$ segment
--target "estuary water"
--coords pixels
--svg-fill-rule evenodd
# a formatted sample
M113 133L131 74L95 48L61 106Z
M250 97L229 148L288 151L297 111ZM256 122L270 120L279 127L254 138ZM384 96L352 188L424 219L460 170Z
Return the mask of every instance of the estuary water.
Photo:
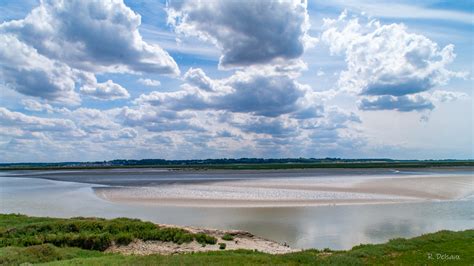
M323 169L276 171L170 171L163 169L134 169L55 171L22 171L0 172L0 213L19 213L38 216L69 217L80 216L95 216L107 218L120 217L138 218L158 223L225 229L239 229L249 231L254 234L299 248L315 248L348 249L360 243L380 243L396 237L410 237L443 229L460 230L474 228L474 181L473 168L441 169L363 169L359 170Z

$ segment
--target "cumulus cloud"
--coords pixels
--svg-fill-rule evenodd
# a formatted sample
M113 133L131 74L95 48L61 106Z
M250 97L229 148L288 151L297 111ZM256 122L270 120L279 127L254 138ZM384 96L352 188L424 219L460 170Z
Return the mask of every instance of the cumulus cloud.
M299 108L299 101L305 94L308 88L286 75L254 72L248 73L249 72L240 71L228 78L220 80L212 80L207 77L202 70L192 70L192 75L188 75L187 79L198 87L188 84L182 85L182 90L173 92L160 92L156 91L148 94L141 95L136 101L138 103L148 103L155 106L161 106L175 111L190 110L205 110L207 109L246 113L250 113L263 116L274 117L284 114L294 112Z
M142 38L138 30L141 23L141 17L134 12L121 1L105 0L75 0L71 1L45 0L28 14L25 19L5 22L0 25L0 32L17 35L18 39L32 47L45 56L64 62L75 68L90 71L115 72L130 71L169 74L179 74L179 69L171 56L158 46L147 43Z
M115 131L109 132L111 131L104 132L101 136L101 141L109 141L126 140L130 140L135 138L138 136L138 132L135 129L131 128L122 128L121 130Z
M54 106L53 108L50 104L38 102L38 101L30 99L25 99L21 101L25 109L29 111L40 112L45 111L49 113L52 113L54 110Z
M75 90L81 87L81 92L100 100L128 98L129 94L123 87L110 81L98 84L93 73L145 73L179 75L178 65L169 54L158 46L144 41L138 30L141 23L141 17L130 9L120 0L85 0L62 1L58 0L46 0L40 2L39 6L33 9L24 19L7 21L0 24L0 77L6 87L26 95L37 97L53 102L72 105L81 103L79 95Z
M403 112L415 111L430 110L434 109L433 103L427 98L418 94L413 95L395 96L387 95L379 96L368 98L364 98L360 101L359 105L360 109L365 110L395 110Z
M115 109L106 110L102 110L90 108L85 108L81 107L71 111L65 112L64 111L64 115L75 121L76 124L85 131L89 133L99 133L103 131L109 131L107 130L117 131L121 128L120 124L116 123L114 120L115 115L120 111Z
M291 120L274 118L260 117L248 117L244 120L239 122L233 122L233 125L238 127L243 131L248 133L252 133L269 135L276 138L288 138L294 136L296 136L298 128Z
M450 102L469 98L469 95L463 92L447 91L441 90L437 90L432 93L432 97L434 101L443 102Z
M175 112L171 112L163 111L144 106L143 107L134 109L127 107L122 108L120 112L116 116L118 120L123 125L130 127L142 127L152 132L181 131L189 131L204 132L205 130L200 126L195 124L196 121L193 121L190 116L182 115Z
M70 104L78 104L80 101L78 94L74 91L75 85L76 72L65 64L50 59L40 54L32 47L18 40L15 36L8 34L2 34L0 31L0 79L4 82L7 87L17 91L26 95L38 97L53 101Z
M138 79L138 82L143 85L151 87L157 87L161 85L161 82L159 80L147 79L142 78Z
M7 127L18 127L23 130L33 131L37 132L52 131L56 131L60 132L67 131L72 131L77 129L75 123L72 121L67 119L49 118L44 118L33 116L29 116L19 112L14 112L7 109L3 107L0 107L0 121L2 126Z
M128 91L120 85L115 83L110 80L105 81L107 82L93 84L96 86L85 85L79 91L83 94L99 100L110 100L125 99L130 97Z
M410 97L406 96L429 90L437 86L446 84L452 77L462 77L466 74L451 71L446 68L455 59L454 46L450 44L441 48L434 42L422 35L409 33L404 25L398 24L382 25L379 21L373 20L364 24L359 22L358 18L348 18L346 11L334 20L325 18L324 29L321 38L329 47L332 54L344 54L348 69L340 74L339 85L342 89L364 96L382 96L375 99L363 99L361 107L365 110L377 110L377 106L383 109L388 108L406 110L428 109L433 107L419 97ZM420 104L418 109L414 104ZM403 105L398 108L397 104Z
M184 80L190 84L196 86L200 89L207 91L213 91L215 86L214 82L208 77L207 76L202 69L198 68L191 68L185 73L184 78Z
M220 66L225 67L236 67L257 64L268 63L276 59L293 59L301 56L305 48L314 44L317 40L309 36L307 32L310 27L306 1L295 0L291 1L247 1L243 2L215 0L211 1L170 1L167 8L168 18L168 23L173 26L176 32L189 36L195 36L212 43L221 51Z

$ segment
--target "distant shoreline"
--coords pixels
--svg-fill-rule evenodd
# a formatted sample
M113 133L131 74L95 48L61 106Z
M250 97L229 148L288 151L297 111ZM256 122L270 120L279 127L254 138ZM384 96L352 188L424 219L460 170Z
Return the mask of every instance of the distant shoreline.
M0 171L35 170L65 170L110 169L131 169L135 168L146 169L151 168L177 170L261 170L306 169L331 169L335 168L344 169L358 169L381 168L432 168L455 167L474 167L474 161L470 160L450 161L451 160L428 161L360 161L354 160L352 161L316 162L308 163L304 162L276 163L229 163L223 164L219 163L213 164L150 164L108 165L104 164L102 165L83 163L72 164L60 163L22 164L0 164Z

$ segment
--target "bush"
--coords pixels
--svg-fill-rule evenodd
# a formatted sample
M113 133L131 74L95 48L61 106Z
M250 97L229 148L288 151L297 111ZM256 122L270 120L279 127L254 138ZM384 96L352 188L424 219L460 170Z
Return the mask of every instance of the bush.
M133 236L131 234L127 233L119 233L115 238L115 243L119 245L127 245L133 241Z
M226 235L225 233L223 237L222 235L222 239L226 241L230 241L234 240L234 236L230 234L226 233Z
M226 248L226 244L224 243L219 243L218 246L219 244L219 249L222 250L224 250Z
M194 235L195 240L199 243L204 244L215 244L217 243L217 239L216 238L203 233L198 233Z

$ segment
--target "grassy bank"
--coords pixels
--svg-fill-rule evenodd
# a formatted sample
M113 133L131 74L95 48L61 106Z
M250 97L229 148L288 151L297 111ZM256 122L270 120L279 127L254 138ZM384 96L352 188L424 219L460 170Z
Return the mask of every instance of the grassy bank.
M45 241L40 244L23 239L34 237L41 239L47 239L48 234L54 235L69 234L65 230L73 225L80 226L78 234L83 232L91 236L103 234L109 234L110 239L115 242L118 236L126 232L135 237L140 235L139 230L155 230L148 227L150 223L127 219L117 219L111 220L78 218L68 219L40 218L17 215L0 215L0 239L1 243L0 254L0 265L18 265L25 262L34 263L45 263L49 265L157 265L161 264L170 265L257 265L261 264L274 265L382 265L472 265L474 261L474 230L468 230L459 232L443 231L409 239L395 239L383 244L357 246L348 251L310 250L281 255L273 255L246 250L230 251L222 251L188 254L170 255L128 256L101 252L91 247L71 247L70 242L52 243ZM91 224L102 226L100 230L90 228ZM175 241L173 237L168 240Z
M80 217L67 219L36 217L29 217L24 215L8 214L0 214L0 247L6 247L10 246L25 247L44 244L52 244L59 247L76 247L88 250L104 251L113 244L122 245L127 245L132 241L136 239L145 240L156 240L180 244L195 241L203 245L210 244L216 244L217 239L211 236L201 233L192 233L186 230L180 228L160 227L150 222L144 222L137 219L120 218L109 220L97 218L86 218Z

